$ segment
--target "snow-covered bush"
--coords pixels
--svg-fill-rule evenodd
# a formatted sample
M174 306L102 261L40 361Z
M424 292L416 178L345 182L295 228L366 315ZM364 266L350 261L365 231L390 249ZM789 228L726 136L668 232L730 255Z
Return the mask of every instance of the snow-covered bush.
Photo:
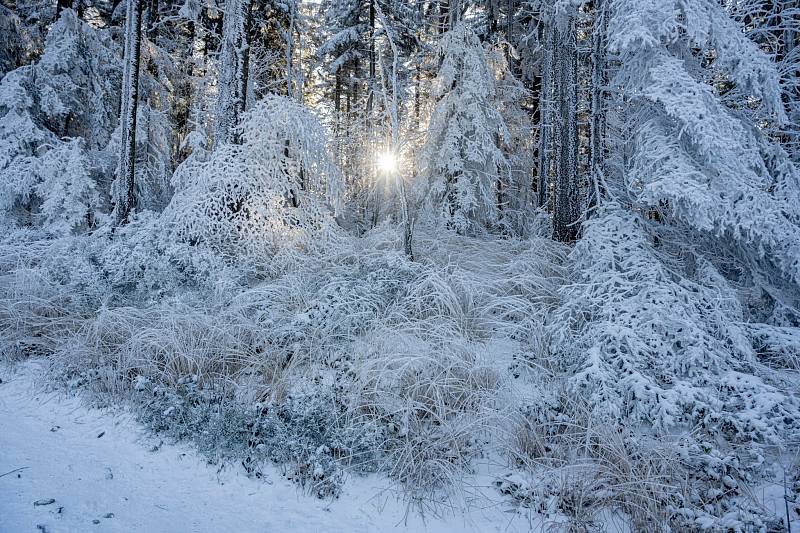
M270 95L246 113L239 128L241 144L226 144L219 147L205 160L190 158L177 170L173 180L176 193L165 211L165 221L176 241L209 248L227 260L251 268L282 249L293 247L309 248L325 244L336 231L332 216L339 202L340 186L338 171L328 157L323 129L309 111L293 100Z
M174 296L183 291L199 291L210 297L220 294L229 295L246 286L246 280L242 271L224 260L212 250L172 239L170 234L165 232L164 216L150 211L144 211L135 215L127 225L115 229L114 236L109 236L101 257L105 276L114 288L114 294L138 299L140 304L150 304L166 296Z
M323 254L304 255L289 268L248 288L232 272L229 279L239 281L219 291L203 289L194 277L205 275L194 266L174 261L182 252L202 261L202 253L170 251L157 234L159 216L142 213L110 237L80 237L105 252L90 257L107 298L95 299L70 312L71 327L47 319L49 341L40 351L50 354L52 374L71 386L95 391L104 403L120 396L131 398L141 419L154 430L174 438L190 438L210 459L243 461L249 472L258 476L264 460L284 465L284 472L322 497L339 492L345 471L383 470L399 480L414 497L428 498L456 482L482 451L501 414L499 399L508 388L506 369L513 363L511 355L496 357L508 344L494 345L496 336L510 341L521 361L532 361L531 346L540 344L546 308L554 304L564 249L544 238L522 241L496 240L486 245L487 254L479 257L468 237L422 234L421 262L412 263L396 250L397 230L382 226L361 239L347 238ZM207 272L220 279L228 267L215 263ZM470 259L440 266L457 251ZM19 332L8 331L8 339L19 338ZM65 287L79 287L65 278Z
M643 434L633 428L611 425L596 417L591 406L554 380L541 383L538 402L523 405L519 413L512 418L508 452L517 468L494 481L497 489L517 504L527 508L550 523L559 525L567 530L581 530L606 524L608 511L622 514L632 529L652 531L688 531L707 530L748 531L779 530L782 521L753 500L749 486L763 465L763 457L757 452L746 449L723 453L709 441L697 441L691 433L666 440Z
M478 351L466 338L450 337L448 343L437 325L422 323L399 330L379 329L370 333L371 341L356 343L354 347L359 355L355 369L359 392L358 410L363 418L376 419L388 430L380 449L386 454L386 469L391 476L402 482L410 493L417 497L433 497L437 490L455 485L457 480L481 450L480 438L489 432L496 414L493 400L503 380L495 365Z
M86 319L93 316L95 312L110 295L110 286L104 278L99 258L102 242L83 237L66 237L50 240L43 234L17 230L4 239L0 247L2 262L0 278L0 354L9 357L50 354L72 335L79 331Z
M654 249L639 218L609 205L600 217L586 224L585 236L572 252L572 283L563 290L563 302L553 322L554 349L563 354L563 368L574 375L569 380L578 392L587 396L599 415L624 423L648 423L664 430L679 425L696 425L730 441L753 441L778 444L800 433L800 405L796 397L757 376L755 354L749 337L740 325L743 318L736 292L709 262L690 253L681 258L673 248Z
M550 404L528 406L520 413L512 434L516 441L510 450L514 461L521 469L507 473L494 482L498 490L520 505L528 508L550 523L561 525L566 530L581 530L603 526L605 513L609 511L624 513L628 518L627 522L636 530L667 531L681 523L676 520L675 507L695 507L686 501L686 484L689 477L687 468L674 445L636 437L632 430L611 427L592 417L589 407L562 390L552 396ZM554 392L559 390L551 384L545 391Z

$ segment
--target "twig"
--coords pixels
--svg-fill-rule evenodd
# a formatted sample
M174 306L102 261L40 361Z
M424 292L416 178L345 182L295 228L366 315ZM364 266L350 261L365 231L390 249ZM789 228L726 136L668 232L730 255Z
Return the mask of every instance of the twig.
M786 474L785 468L783 474L784 495L784 499L786 515L787 525L787 532L791 533L791 516L789 508L789 500L787 487Z
M30 467L24 466L26 467L21 467L10 471L3 474L0 474L0 477L3 477L7 475L12 474L19 471L29 468Z

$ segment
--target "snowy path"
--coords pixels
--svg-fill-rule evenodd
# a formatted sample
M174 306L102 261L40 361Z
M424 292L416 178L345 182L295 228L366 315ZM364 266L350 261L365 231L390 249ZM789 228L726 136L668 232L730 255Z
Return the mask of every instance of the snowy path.
M270 482L249 479L232 467L221 472L195 455L188 447L164 445L156 452L147 451L152 445L131 419L84 407L78 399L42 392L34 384L38 369L35 363L25 363L12 371L0 364L0 479L0 533L121 532L237 532L340 532L344 533L397 531L424 532L528 531L528 522L498 504L441 519L423 520L413 512L406 517L406 506L390 493L375 497L389 481L377 477L350 480L342 496L332 503L305 496L297 487L270 470ZM52 504L34 506L34 501L54 499Z

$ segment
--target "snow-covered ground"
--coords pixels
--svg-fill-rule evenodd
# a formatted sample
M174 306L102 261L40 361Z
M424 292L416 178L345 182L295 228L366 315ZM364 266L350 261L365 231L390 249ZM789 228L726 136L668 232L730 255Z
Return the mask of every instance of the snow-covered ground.
M528 531L533 525L503 502L480 499L470 502L467 511L442 509L438 516L422 516L396 497L389 480L377 476L350 479L339 499L324 501L308 496L274 469L267 469L267 481L247 478L240 467L210 465L188 447L155 442L127 415L88 408L77 398L64 398L62 394L45 392L36 384L41 365L34 361L16 366L13 370L0 365L0 529L0 533L45 532L233 532L379 532L392 531L427 532Z

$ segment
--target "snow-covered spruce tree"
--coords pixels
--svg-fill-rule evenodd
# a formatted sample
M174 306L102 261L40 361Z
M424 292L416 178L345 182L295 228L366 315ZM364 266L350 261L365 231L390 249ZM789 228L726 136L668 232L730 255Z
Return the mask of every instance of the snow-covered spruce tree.
M95 223L102 214L98 209L108 203L100 183L107 179L103 172L106 148L116 125L115 110L118 105L114 85L120 78L114 46L105 33L94 29L79 20L72 9L65 9L48 34L42 56L38 62L9 72L0 82L0 169L2 194L2 219L6 224L41 227L57 232L76 230ZM80 203L74 206L63 205L68 197ZM70 215L81 212L86 219L81 221ZM61 175L74 170L75 175Z
M362 0L324 0L320 5L320 13L324 16L322 27L324 38L317 50L318 57L325 60L325 69L332 78L325 88L335 107L334 129L337 133L348 126L349 114L356 111L361 112L366 105L369 90L366 86L364 75L364 63L368 62L369 56L370 27L368 17L362 17L362 12L369 12L369 6Z
M742 2L727 2L722 4L742 26L749 38L770 54L781 77L782 98L786 109L788 120L781 123L775 122L769 115L763 116L761 107L743 105L747 100L747 93L741 91L739 86L723 76L718 75L712 70L713 82L719 85L723 102L736 109L753 115L753 119L761 122L761 127L770 134L773 139L780 142L795 163L800 163L800 6L793 0L750 0ZM706 61L714 61L712 56Z
M768 340L776 312L797 327L800 277L800 190L797 170L779 146L769 141L747 115L722 104L707 70L714 68L750 95L750 102L778 121L784 120L777 74L771 62L744 34L715 0L678 0L651 2L608 0L608 63L616 66L611 79L613 102L608 106L611 149L621 156L608 161L598 215L585 226L585 234L572 253L574 283L565 289L563 303L553 323L554 348L561 352L575 388L588 396L598 413L617 421L650 423L663 430L677 425L697 425L722 439L778 444L796 440L800 433L800 406L796 397L760 370L759 355L753 345L780 345L780 339ZM714 54L713 67L703 61L708 54Z
M43 224L50 231L60 234L69 234L94 226L102 215L100 210L102 206L99 188L91 174L91 163L82 147L82 140L78 138L60 143L43 154L36 162L36 172L41 179L36 188L37 195L43 199L40 209Z
M324 130L313 115L294 99L269 95L245 113L236 133L242 143L220 145L206 158L191 157L180 166L172 181L177 192L163 214L173 239L194 246L204 246L245 271L263 263L280 250L294 247L311 248L324 243L334 230L333 213L339 206L341 186L338 170L329 158Z
M375 184L370 167L374 159L368 146L372 133L367 126L366 106L369 95L368 81L365 75L365 65L369 59L370 28L369 23L369 9L364 0L323 0L319 6L321 41L317 49L317 56L324 63L323 77L320 81L324 92L332 106L328 124L333 133L334 152L344 177L345 190L348 200L345 205L350 207L345 223L368 226L377 218L374 191Z
M688 43L701 50L714 50L717 56L712 68L722 72L778 122L786 121L777 74L770 60L743 36L738 27L714 1L694 0L652 9L631 20L631 6L614 5L609 23L609 46L623 64L613 83L641 90L628 100L628 124L637 137L625 183L636 202L655 208L695 231L716 237L729 252L765 273L766 286L800 283L800 174L779 146L769 141L745 116L721 104L713 88L697 79L703 75L703 65ZM681 13L688 19L685 30L677 19Z
M449 225L463 233L476 233L482 230L496 228L500 221L500 210L498 204L498 191L508 185L509 163L502 148L508 141L509 133L501 115L494 105L496 93L496 79L488 64L486 54L476 34L462 21L442 36L437 52L441 65L434 86L434 97L438 100L429 121L427 141L423 149L422 157L429 182L428 200Z

